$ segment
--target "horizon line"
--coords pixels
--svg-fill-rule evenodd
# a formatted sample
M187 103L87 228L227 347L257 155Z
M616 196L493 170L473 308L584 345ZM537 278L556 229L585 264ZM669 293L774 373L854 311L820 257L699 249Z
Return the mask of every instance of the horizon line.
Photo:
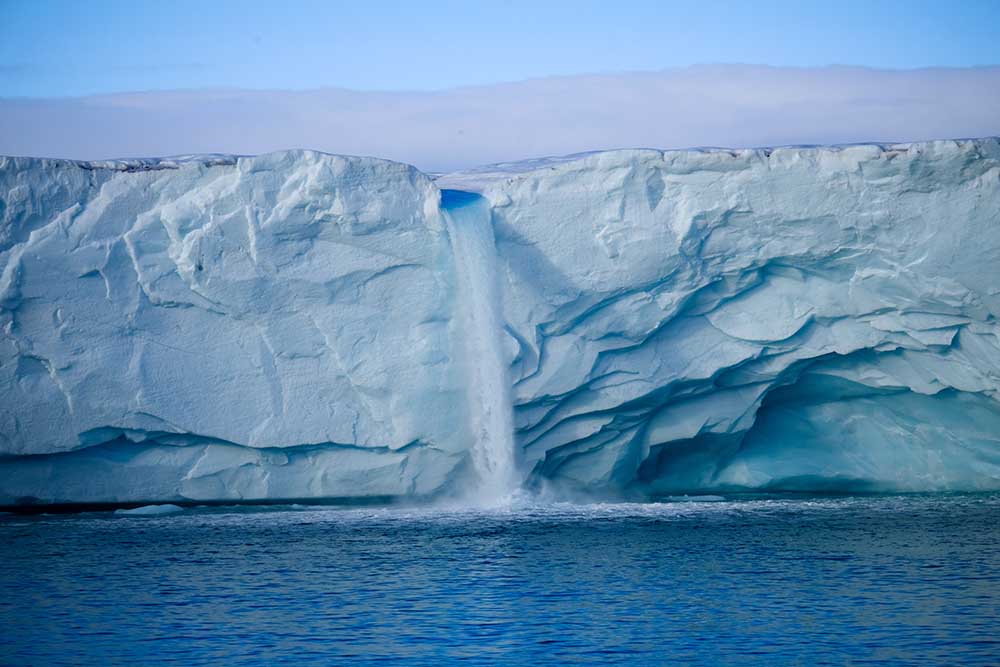
M436 88L355 88L330 84L300 88L267 87L263 88L219 85L196 87L125 89L74 95L59 95L41 96L0 94L0 100L7 102L36 101L82 100L123 96L187 93L279 93L304 94L330 91L363 94L400 95L430 95L567 79L653 75L703 69L719 68L734 69L743 68L780 71L811 71L848 70L896 74L963 71L1000 70L1000 63L953 66L886 67L854 64L831 63L822 65L774 65L759 63L721 62L705 62L679 66L670 66L653 69L591 71L568 74L555 74L497 81L485 83L466 84Z

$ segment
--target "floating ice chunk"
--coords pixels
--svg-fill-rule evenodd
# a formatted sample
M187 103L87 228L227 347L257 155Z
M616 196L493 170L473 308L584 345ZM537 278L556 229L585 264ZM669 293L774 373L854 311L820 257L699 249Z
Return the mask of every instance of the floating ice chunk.
M724 496L716 495L706 494L704 495L691 495L669 496L662 499L671 502L723 502L727 500Z
M130 509L119 509L114 512L117 515L134 516L156 516L178 513L184 511L184 508L173 504L158 504L154 505L148 505Z

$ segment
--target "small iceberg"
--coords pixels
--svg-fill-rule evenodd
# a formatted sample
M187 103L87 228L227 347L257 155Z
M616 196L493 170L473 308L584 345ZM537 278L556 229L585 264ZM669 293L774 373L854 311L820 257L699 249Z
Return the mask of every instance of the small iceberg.
M114 512L117 515L140 516L155 516L171 514L184 511L184 508L173 504L157 504L143 506L131 509L119 509Z

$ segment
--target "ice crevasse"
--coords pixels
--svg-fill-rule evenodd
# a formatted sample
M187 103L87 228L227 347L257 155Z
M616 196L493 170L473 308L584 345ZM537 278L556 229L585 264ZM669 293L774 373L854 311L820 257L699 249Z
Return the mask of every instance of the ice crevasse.
M398 162L297 151L250 157L209 156L97 163L0 157L0 505L424 497L510 486L607 497L647 497L684 492L982 490L1000 486L1000 140L983 139L892 145L741 150L621 150L501 165L433 178Z

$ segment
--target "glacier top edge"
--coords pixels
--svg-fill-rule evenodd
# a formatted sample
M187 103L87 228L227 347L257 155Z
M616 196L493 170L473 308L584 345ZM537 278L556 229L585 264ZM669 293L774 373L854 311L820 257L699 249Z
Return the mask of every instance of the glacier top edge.
M135 172L174 170L191 167L205 168L230 166L275 164L285 161L336 159L357 163L369 163L373 165L395 166L432 178L428 174L407 163L376 157L339 154L309 149L287 149L252 155L219 153L185 154L171 156L118 158L103 160L82 160L63 158L0 155L0 170L12 163L19 166L34 165L49 167L75 167L90 171Z
M979 137L905 142L866 142L824 145L794 145L748 148L700 147L677 149L628 148L590 151L561 156L542 157L482 166L439 175L435 179L437 187L482 192L500 182L538 175L542 172L573 171L583 167L621 162L644 157L688 165L698 169L709 169L729 161L775 160L829 156L846 157L849 161L871 159L902 154L915 155L926 153L960 153L978 151L1000 158L1000 136Z
M702 160L708 163L726 158L763 159L793 155L867 153L873 158L883 154L919 153L931 150L960 152L985 149L991 153L1000 154L1000 136L977 137L906 142L863 142L846 144L814 145L805 144L748 148L731 148L710 146L669 149L641 148L622 148L588 151L558 156L547 156L485 165L448 173L426 172L411 164L381 157L340 154L308 149L289 149L253 155L218 153L190 154L156 157L118 158L103 160L86 160L25 156L0 156L0 170L12 163L35 163L48 166L73 166L83 169L122 172L136 172L180 169L186 166L208 167L235 166L245 162L275 162L287 159L310 158L333 158L405 167L407 171L417 172L434 181L439 188L480 192L496 182L540 172L563 168L570 169L587 162L624 159L646 155L650 157Z

